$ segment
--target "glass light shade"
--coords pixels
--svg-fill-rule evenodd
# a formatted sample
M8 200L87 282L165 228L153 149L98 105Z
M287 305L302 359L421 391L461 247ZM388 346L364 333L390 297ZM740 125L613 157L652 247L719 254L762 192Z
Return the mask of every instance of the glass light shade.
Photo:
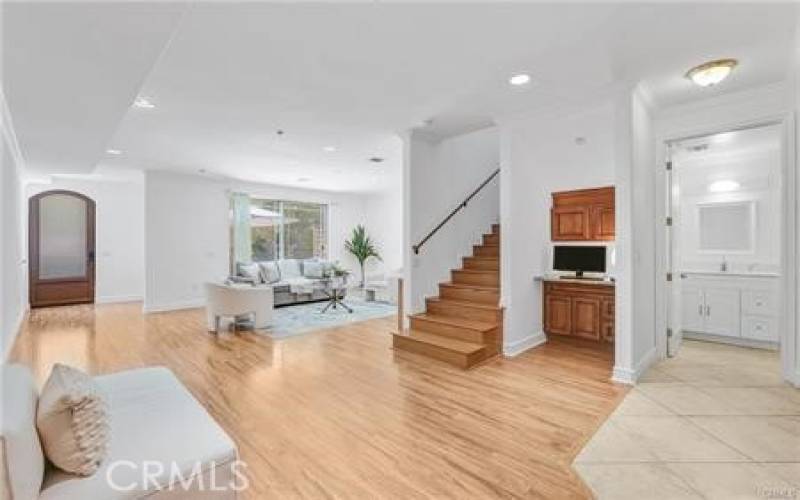
M701 87L708 87L719 83L729 76L733 69L738 63L735 59L723 59L722 60L712 61L690 69L685 76Z
M734 191L740 188L740 184L733 180L720 180L711 183L708 187L708 191L716 193Z

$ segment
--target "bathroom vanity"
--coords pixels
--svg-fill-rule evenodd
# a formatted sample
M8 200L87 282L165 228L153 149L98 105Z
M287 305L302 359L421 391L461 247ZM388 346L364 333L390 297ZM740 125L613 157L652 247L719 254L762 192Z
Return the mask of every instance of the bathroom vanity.
M685 271L681 273L680 308L681 327L685 336L704 338L711 340L738 340L746 344L770 346L777 345L779 339L778 328L779 308L778 275L769 273L740 273L701 271Z

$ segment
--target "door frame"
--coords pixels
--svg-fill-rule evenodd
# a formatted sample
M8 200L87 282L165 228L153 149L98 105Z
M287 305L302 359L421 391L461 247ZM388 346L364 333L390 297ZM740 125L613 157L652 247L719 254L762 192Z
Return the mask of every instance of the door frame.
M82 193L69 190L57 189L40 192L31 196L28 201L28 271L29 303L31 308L84 303L94 303L95 299L96 275L96 240L95 236L96 230L96 202ZM90 282L91 297L87 300L79 300L69 299L56 302L35 304L35 292L37 283L46 283L50 284L75 282L75 278L59 278L43 280L38 279L39 263L39 240L38 236L39 228L39 200L44 197L58 194L67 195L82 199L87 203L87 214L86 240L87 248L87 270L86 274Z
M797 357L798 339L796 306L797 302L797 212L797 176L795 171L796 159L796 127L794 112L770 114L757 118L713 125L666 135L656 135L656 196L664 196L667 191L666 163L669 158L669 144L683 140L734 131L778 124L782 130L781 153L782 192L781 273L779 286L783 299L779 305L779 330L782 376L796 386L800 386L800 374L797 367ZM657 258L656 273L656 335L658 356L662 359L667 358L667 330L670 326L667 295L671 293L671 287L667 280L667 273L673 271L667 267L667 246L670 242L666 224L660 222L656 231L657 238L656 247ZM666 203L656 201L657 221L665 221L668 216Z

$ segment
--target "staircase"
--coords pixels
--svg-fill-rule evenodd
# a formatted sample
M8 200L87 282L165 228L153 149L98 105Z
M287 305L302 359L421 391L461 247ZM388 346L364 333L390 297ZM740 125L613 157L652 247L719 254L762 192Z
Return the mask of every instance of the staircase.
M426 312L410 316L410 329L394 335L393 348L427 356L466 369L498 353L501 345L502 327L502 310L499 306L499 255L500 227L495 223L491 233L483 235L482 244L473 246L473 256L464 257L462 268L451 271L451 282L439 283L439 296L426 298Z

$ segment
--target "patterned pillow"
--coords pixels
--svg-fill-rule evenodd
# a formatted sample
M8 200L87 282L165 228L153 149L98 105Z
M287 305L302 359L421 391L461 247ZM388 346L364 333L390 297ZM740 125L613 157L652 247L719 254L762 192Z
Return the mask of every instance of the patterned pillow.
M251 279L258 283L262 281L261 271L260 267L258 263L243 263L239 262L241 263L237 263L237 275L243 277Z
M261 278L263 282L270 284L276 283L281 281L281 277L280 270L275 262L268 261L266 262L259 262L261 273Z
M110 433L107 403L91 377L77 369L61 364L55 364L42 390L39 400L36 420L37 426L46 457L57 467L65 471L82 476L89 476L96 472L107 455Z

